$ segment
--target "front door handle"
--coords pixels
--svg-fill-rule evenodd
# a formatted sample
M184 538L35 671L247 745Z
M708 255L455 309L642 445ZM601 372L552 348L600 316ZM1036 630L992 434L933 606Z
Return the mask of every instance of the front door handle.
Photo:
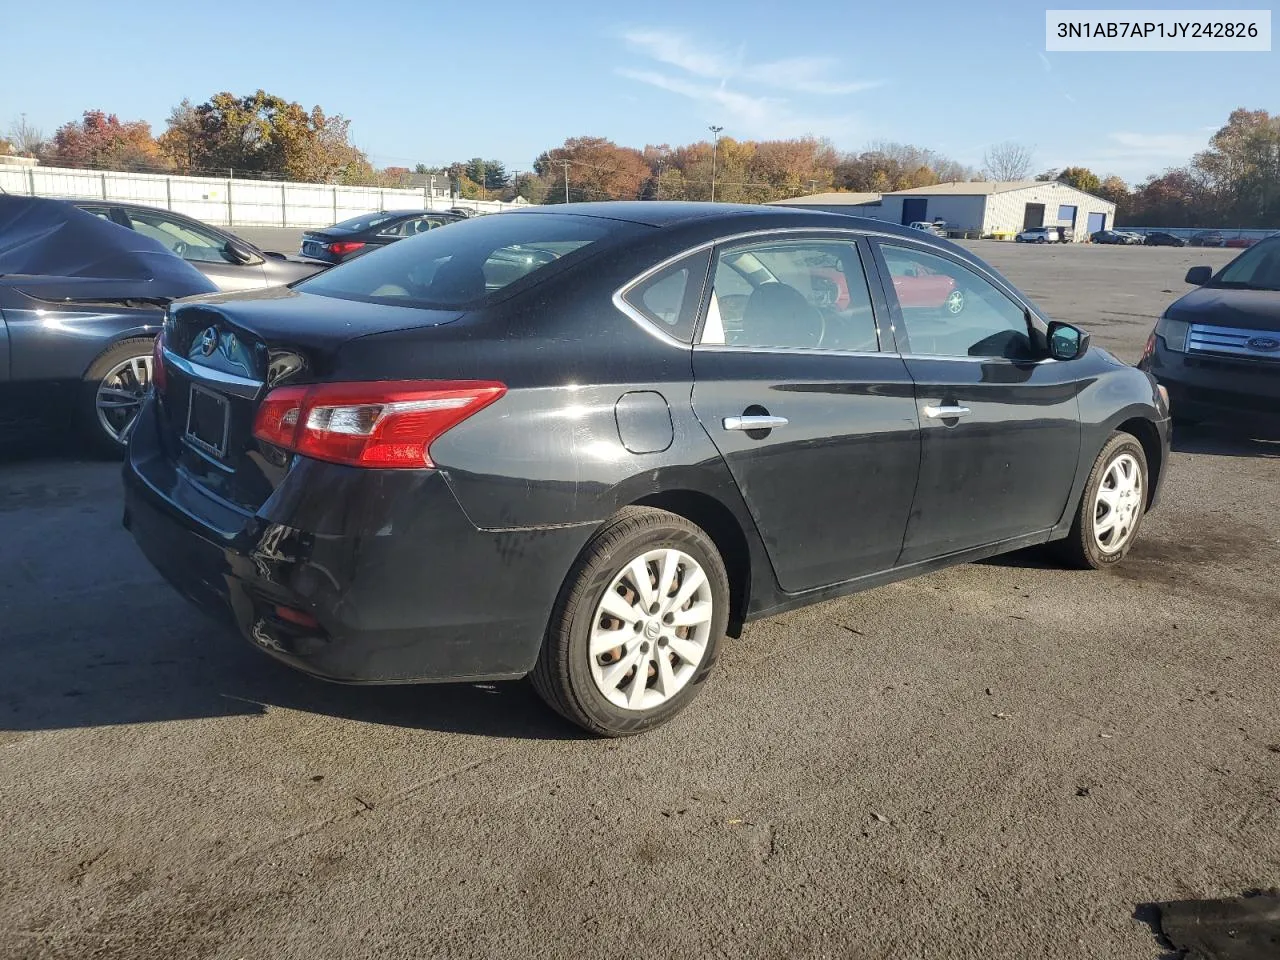
M789 422L785 417L766 415L744 415L733 417L727 417L723 419L723 426L725 430L736 431L770 430L786 426Z
M965 416L971 412L969 408L957 405L941 405L937 406L927 405L923 408L927 417L934 419L950 419Z

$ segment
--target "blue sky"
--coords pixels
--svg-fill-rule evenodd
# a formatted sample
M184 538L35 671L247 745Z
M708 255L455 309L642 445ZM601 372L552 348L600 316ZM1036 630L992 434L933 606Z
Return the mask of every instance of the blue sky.
M440 164L477 155L502 160L510 170L528 169L537 153L575 135L604 135L622 144L683 143L703 138L711 122L738 138L826 135L841 149L856 149L875 139L911 142L978 166L988 145L1014 139L1034 149L1036 170L1078 164L1133 181L1188 159L1237 105L1280 112L1277 53L1044 53L1044 4L940 0L895 3L817 0L804 3L652 2L613 7L597 2L451 4L386 0L366 5L313 0L303 4L211 5L137 0L115 5L89 0L20 3L9 11L0 131L22 112L47 134L88 107L149 121L158 134L171 107L186 96L198 102L223 89L242 94L260 88L350 118L352 139L380 165ZM1212 4L1162 1L1163 7L1206 8Z

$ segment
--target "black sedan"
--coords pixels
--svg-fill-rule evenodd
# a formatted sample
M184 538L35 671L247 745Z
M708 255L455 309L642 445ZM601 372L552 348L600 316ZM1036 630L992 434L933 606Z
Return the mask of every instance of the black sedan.
M1143 245L1152 246L1160 246L1183 247L1187 246L1187 240L1172 234L1165 232L1156 231L1145 234Z
M368 684L526 677L553 708L588 730L607 735L631 734L668 719L688 703L712 670L722 638L756 618L1005 551L1051 542L1066 563L1095 569L1120 562L1134 541L1168 464L1168 407L1153 378L1092 346L1084 331L1046 317L994 269L952 242L878 221L768 207L647 202L567 205L471 220L373 253L288 289L196 299L173 307L164 327L155 391L135 423L125 468L125 522L150 561L192 602L220 616L267 654L320 678ZM918 282L947 282L967 303L959 315L918 294Z
M1129 245L1134 242L1129 235L1111 230L1101 230L1091 234L1090 239L1093 243L1107 245Z
M79 431L89 451L120 457L125 436L151 384L154 345L167 303L178 297L215 292L214 283L152 238L92 215L64 201L0 195L0 426L6 436L26 435L43 422L61 433L70 425Z
M410 211L386 211L359 216L320 230L303 233L300 249L301 256L327 263L337 263L366 254L377 248L465 219L456 212Z
M1168 390L1178 423L1223 420L1247 427L1274 431L1279 423L1276 410L1280 409L1280 236L1253 245L1216 274L1207 266L1192 267L1185 280L1198 287L1167 308L1149 338L1140 366L1154 375Z
M181 214L144 205L98 201L71 201L81 209L155 240L207 276L221 290L239 290L287 284L315 274L324 268L322 264L288 259L284 254L264 251L240 237Z

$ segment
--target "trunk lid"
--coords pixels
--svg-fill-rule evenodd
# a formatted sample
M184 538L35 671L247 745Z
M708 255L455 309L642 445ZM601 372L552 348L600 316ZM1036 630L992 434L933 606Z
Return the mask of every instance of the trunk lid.
M242 509L255 512L283 478L290 457L255 441L252 431L259 404L274 386L330 381L339 365L339 353L344 343L367 335L439 325L457 320L463 313L359 302L307 294L285 288L267 289L173 304L165 330L165 376L161 422L167 449L189 477L212 494Z

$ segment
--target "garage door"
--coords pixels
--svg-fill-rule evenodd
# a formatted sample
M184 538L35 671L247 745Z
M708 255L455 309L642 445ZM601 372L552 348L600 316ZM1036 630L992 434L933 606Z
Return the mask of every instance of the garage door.
M927 205L927 199L918 199L904 199L902 209L901 223L907 225L913 222L922 221L926 221Z
M1060 205L1058 211L1058 224L1068 224L1074 229L1076 223L1077 207L1073 205Z
M1106 213L1090 213L1087 220L1088 226L1087 228L1090 235L1106 229Z
M1027 203L1025 208L1023 229L1044 226L1045 205L1040 203Z

